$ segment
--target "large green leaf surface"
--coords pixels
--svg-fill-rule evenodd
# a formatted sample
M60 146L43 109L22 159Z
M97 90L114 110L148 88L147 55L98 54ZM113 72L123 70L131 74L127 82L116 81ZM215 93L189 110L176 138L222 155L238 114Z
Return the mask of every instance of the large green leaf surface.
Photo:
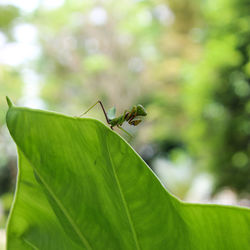
M7 233L7 250L33 249L56 250L92 249L129 250L162 250L201 250L206 249L245 250L250 249L250 210L246 208L212 205L187 204L182 202L167 192L160 182L141 158L122 138L102 123L94 119L71 117L55 113L16 107L9 103L10 107L7 116L7 125L11 135L17 145L19 158L18 169L18 177L15 198L8 224Z

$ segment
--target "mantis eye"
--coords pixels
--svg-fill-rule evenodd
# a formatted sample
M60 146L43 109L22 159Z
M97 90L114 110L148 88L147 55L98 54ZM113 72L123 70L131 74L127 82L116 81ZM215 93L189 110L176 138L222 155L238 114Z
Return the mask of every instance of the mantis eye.
M110 120L114 119L116 115L116 109L117 108L113 107L112 108L108 110L107 115Z

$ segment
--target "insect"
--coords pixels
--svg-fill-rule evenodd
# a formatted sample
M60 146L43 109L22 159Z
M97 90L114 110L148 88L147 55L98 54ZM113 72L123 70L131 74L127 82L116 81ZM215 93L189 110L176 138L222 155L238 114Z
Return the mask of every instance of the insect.
M125 121L129 123L130 125L137 126L142 120L139 118L138 117L146 116L147 114L146 110L145 109L142 105L139 104L134 106L129 110L125 110L123 114L119 116L116 117L116 111L115 107L113 107L106 112L106 111L101 101L98 100L95 104L90 107L90 108L80 115L80 117L84 115L92 109L92 108L98 104L100 104L101 107L105 116L107 122L110 126L111 129L116 126L130 136L131 136L128 132L121 127L122 125Z

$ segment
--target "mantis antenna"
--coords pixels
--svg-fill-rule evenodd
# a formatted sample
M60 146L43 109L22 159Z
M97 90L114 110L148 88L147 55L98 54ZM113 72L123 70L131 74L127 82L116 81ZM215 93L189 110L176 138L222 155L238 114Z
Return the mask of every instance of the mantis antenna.
M99 100L87 110L80 115L80 117L86 114L99 103L100 104L106 119L107 123L110 124L110 121L108 117L105 109L101 101Z

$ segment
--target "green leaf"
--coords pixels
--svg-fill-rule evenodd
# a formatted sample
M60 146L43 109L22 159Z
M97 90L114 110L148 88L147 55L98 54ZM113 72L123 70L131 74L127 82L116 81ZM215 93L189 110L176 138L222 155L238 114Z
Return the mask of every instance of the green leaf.
M114 119L116 116L116 109L117 108L113 107L111 108L107 111L107 115L109 119Z
M9 220L7 232L7 250L44 249L48 250L63 249L80 249L149 250L158 249L182 250L223 249L228 250L237 249L241 250L250 248L250 210L245 208L211 205L188 204L181 202L166 191L162 185L142 159L138 155L122 138L102 123L94 119L70 117L55 113L10 106L7 116L7 124L10 132L18 147L19 163L18 180L14 203Z

